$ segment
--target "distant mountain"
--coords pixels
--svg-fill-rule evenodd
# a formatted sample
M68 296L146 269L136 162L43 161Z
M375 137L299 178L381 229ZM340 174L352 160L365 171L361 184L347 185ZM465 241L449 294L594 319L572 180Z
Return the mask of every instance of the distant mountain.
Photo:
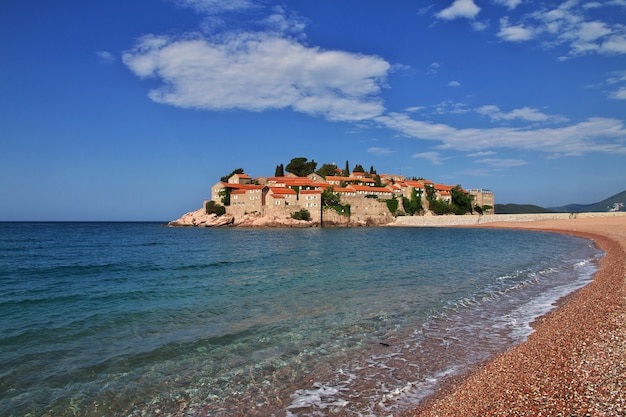
M495 204L494 211L497 214L515 214L538 213L549 213L553 212L553 210L541 207L534 205L524 204L526 205L518 204Z
M622 211L626 211L626 190L599 202L590 204L571 204L560 207L551 207L550 210L557 212L599 212Z
M546 208L534 205L512 204L495 204L494 210L496 214L514 214L537 213L549 213L556 212L565 213L588 212L626 211L626 190L600 202L589 204L571 204L559 207L554 207Z

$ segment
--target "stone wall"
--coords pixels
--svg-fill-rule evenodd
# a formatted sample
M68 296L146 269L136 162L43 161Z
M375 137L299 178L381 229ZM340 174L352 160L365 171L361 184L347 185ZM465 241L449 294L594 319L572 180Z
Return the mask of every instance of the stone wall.
M521 222L551 220L558 220L576 218L613 217L621 216L626 217L626 212L591 212L587 213L549 213L527 214L502 214L480 215L465 215L459 216L455 215L435 216L404 216L398 217L389 226L407 226L436 227L474 225L495 222Z

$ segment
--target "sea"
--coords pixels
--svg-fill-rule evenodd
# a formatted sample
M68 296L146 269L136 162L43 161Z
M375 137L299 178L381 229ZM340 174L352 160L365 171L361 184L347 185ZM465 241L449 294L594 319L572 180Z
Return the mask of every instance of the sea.
M406 412L450 380L529 337L533 320L555 308L556 301L590 282L603 254L591 241L572 236L533 231L449 228L313 228L299 229L173 228L157 223L0 223L0 416L317 416L390 416Z

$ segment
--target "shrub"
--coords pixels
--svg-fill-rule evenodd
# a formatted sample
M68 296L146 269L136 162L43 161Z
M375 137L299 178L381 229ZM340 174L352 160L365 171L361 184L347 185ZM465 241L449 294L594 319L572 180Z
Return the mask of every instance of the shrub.
M216 203L215 201L211 200L206 203L205 208L207 214L215 214L218 216L224 215L226 211L225 207Z
M311 220L311 216L309 211L305 209L302 209L298 211L293 213L292 216L293 219L300 220L310 221Z
M392 214L395 214L397 211L399 206L399 202L396 197L395 195L390 199L386 200L387 207Z

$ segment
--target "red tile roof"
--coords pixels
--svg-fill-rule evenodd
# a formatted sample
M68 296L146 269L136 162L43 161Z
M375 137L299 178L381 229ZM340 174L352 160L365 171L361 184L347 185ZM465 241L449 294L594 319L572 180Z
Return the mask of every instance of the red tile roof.
M339 176L326 176L326 181L347 181L345 180L349 177Z
M355 184L351 184L346 188L351 188L357 191L367 191L372 193L381 192L385 192L390 193L393 191L392 190L386 187L375 187L360 185Z
M284 195L296 195L296 191L292 189L279 187L270 187L272 194L277 195L275 194Z

